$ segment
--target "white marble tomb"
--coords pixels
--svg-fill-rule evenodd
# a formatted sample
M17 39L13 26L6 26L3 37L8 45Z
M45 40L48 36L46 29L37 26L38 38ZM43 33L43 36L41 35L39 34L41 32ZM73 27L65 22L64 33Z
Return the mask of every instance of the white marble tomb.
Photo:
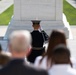
M41 20L41 25L45 31L49 34L50 34L50 32L54 29L59 29L64 31L66 35L67 38L69 38L69 33L68 29L63 22L63 0L14 0L14 14L9 25L6 33L4 38L7 39L10 33L15 30L23 30L28 29L26 30L32 31L32 25L31 20L37 20L35 19Z

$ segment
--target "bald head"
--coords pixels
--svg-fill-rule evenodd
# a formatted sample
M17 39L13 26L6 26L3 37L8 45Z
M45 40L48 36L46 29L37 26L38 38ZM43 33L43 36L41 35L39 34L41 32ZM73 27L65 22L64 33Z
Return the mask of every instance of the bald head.
M31 36L29 31L23 30L18 30L20 31L15 31L10 35L9 39L9 43L11 47L11 50L18 52L20 52L28 50L29 47L30 49L31 43Z

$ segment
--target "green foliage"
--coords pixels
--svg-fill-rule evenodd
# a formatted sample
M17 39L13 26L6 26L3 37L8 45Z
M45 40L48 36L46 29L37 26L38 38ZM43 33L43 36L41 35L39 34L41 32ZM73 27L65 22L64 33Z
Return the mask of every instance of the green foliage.
M72 6L65 0L62 2L64 3L63 6L63 11L66 16L68 21L70 25L76 25L76 9Z
M0 15L0 25L8 25L9 21L10 22L12 14L13 14L13 5L11 6L1 14Z
M76 9L72 6L65 0L63 0L63 4L64 2L63 7L63 11L66 16L68 21L70 25L76 25ZM0 25L8 25L9 21L10 23L11 17L13 15L13 11L14 5L11 6L1 14L0 15Z

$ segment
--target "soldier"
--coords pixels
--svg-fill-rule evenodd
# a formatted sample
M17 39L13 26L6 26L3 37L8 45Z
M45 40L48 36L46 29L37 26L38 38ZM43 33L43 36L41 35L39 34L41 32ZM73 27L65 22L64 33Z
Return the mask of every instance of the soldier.
M45 52L45 48L43 46L44 42L48 40L48 36L45 32L45 31L41 29L40 25L40 21L38 20L32 20L33 25L32 25L34 29L31 33L32 37L32 51L30 55L28 57L28 61L31 61L29 62L34 63L34 61L36 57L41 55Z

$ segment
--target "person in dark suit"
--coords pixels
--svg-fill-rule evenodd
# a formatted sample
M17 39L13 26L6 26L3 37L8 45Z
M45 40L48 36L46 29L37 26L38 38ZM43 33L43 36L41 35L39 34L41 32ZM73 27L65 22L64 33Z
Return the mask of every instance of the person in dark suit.
M32 25L34 29L31 33L32 39L32 51L30 55L28 57L28 61L32 63L34 63L36 57L41 55L45 52L45 48L43 46L44 42L49 40L47 39L49 38L45 31L41 29L40 25L40 21L38 20L32 20L33 25Z
M12 57L11 61L8 63L9 64L0 70L0 75L47 75L47 72L43 70L41 70L34 68L28 64L26 60L25 61L25 57L27 57L31 49L30 45L31 47L31 37L30 32L26 31L16 31L12 33L9 39L9 49L12 55Z

